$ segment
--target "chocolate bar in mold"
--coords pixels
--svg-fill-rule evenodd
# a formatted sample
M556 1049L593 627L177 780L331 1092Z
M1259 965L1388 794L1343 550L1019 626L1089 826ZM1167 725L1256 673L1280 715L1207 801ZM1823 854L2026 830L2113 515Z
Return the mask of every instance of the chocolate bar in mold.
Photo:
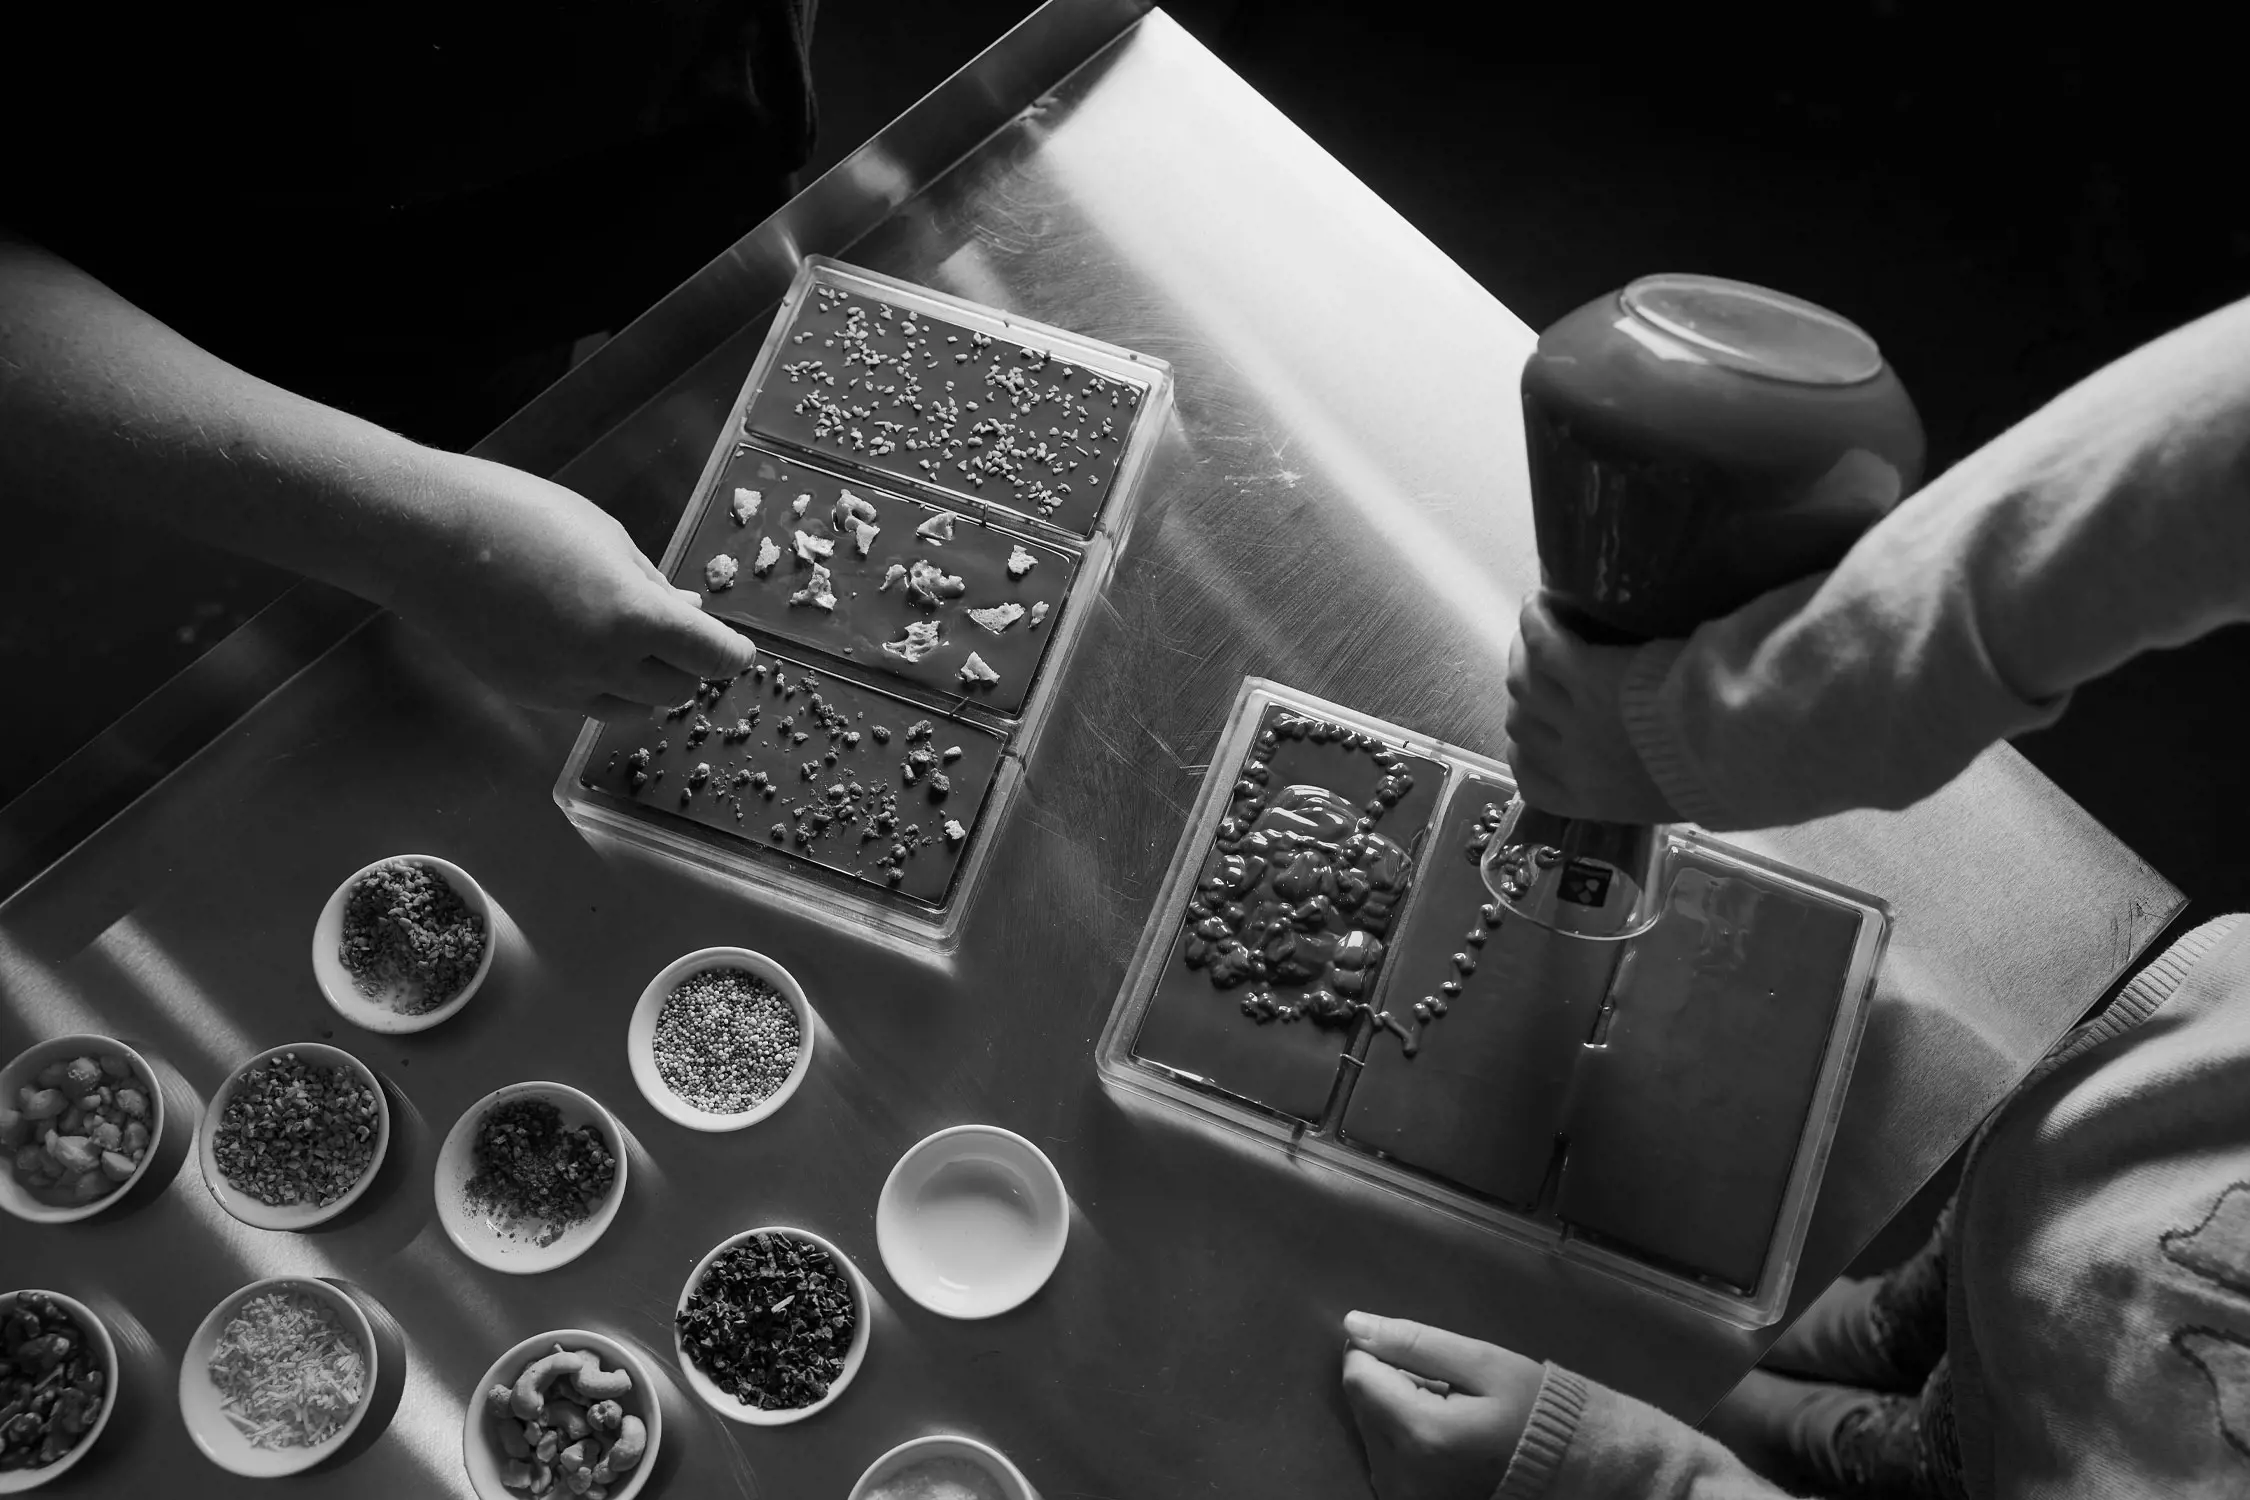
M755 667L731 681L709 680L695 699L644 718L607 723L580 775L583 786L638 804L661 822L673 819L718 831L788 861L800 861L935 908L945 902L1001 763L1004 741L992 732L782 658L763 654Z
M1721 858L1692 850L1682 855L1660 923L1630 944L1615 982L1599 1045L1585 1048L1564 1130L1570 1143L1554 1210L1563 1221L1618 1248L1746 1292L1758 1285L1839 1009L1863 913Z
M859 673L888 677L1011 715L1020 713L1056 628L1079 561L1068 551L979 523L983 513L963 514L852 482L755 447L742 447L731 458L671 578L676 586L701 592L708 612L771 636L853 661Z
M1389 956L1383 1005L1402 1033L1375 1031L1341 1120L1344 1140L1523 1212L1535 1209L1562 1134L1574 1063L1594 1026L1621 947L1563 937L1520 919L1505 919L1483 884L1478 861L1512 793L1505 784L1473 777L1455 791L1436 835L1435 847Z
M769 436L865 468L1033 516L1080 537L1091 536L1108 499L1143 397L1142 387L1071 363L1069 354L993 335L815 280L799 303L774 358L744 417L744 436Z
M1406 897L1446 771L1442 765L1310 713L1278 706L1269 708L1235 781L1228 815L1220 824L1133 1044L1134 1055L1272 1111L1314 1123L1322 1117L1341 1063L1367 1022L1396 916Z

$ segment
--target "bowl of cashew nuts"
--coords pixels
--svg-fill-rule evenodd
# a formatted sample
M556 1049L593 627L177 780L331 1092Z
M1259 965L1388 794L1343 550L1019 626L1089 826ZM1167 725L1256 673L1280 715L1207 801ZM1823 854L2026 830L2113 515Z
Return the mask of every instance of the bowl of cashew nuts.
M584 1329L561 1329L539 1334L514 1345L488 1369L468 1403L463 1432L463 1460L479 1500L633 1500L652 1471L662 1429L658 1392L640 1355L616 1340Z

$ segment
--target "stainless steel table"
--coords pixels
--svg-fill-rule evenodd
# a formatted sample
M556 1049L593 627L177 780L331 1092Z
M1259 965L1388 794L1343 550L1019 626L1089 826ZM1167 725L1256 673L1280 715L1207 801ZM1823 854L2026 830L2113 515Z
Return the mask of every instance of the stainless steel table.
M184 1339L210 1305L252 1276L293 1270L348 1278L392 1315L409 1366L387 1426L306 1486L330 1495L468 1494L457 1451L468 1385L503 1345L547 1326L589 1325L641 1343L670 1371L669 1312L685 1272L722 1235L758 1222L797 1222L833 1237L873 1276L880 1301L869 1366L837 1407L796 1429L734 1429L670 1390L658 1493L839 1497L876 1452L925 1430L965 1429L1007 1448L1049 1497L1364 1494L1359 1455L1337 1388L1340 1314L1354 1306L1417 1317L1558 1359L1693 1418L1741 1375L1765 1340L1701 1323L1647 1296L1114 1102L1097 1083L1091 1051L1240 677L1263 673L1472 747L1499 748L1503 654L1517 599L1535 575L1513 388L1530 331L1165 17L1122 2L1057 0L494 436L482 451L555 475L617 511L653 548L676 516L799 254L821 251L1164 357L1178 372L1178 408L1136 532L1074 665L956 959L938 966L872 950L678 874L595 854L548 801L576 722L503 705L408 630L319 591L300 592L0 818L0 1053L63 1029L110 1031L152 1046L199 1100L255 1048L333 1035L386 1078L401 1129L376 1191L336 1227L300 1236L249 1231L221 1214L188 1159L138 1202L70 1229L0 1221L0 1286L49 1285L92 1299L129 1337L126 1411L59 1494L220 1493L228 1483L190 1448L171 1391ZM1922 1184L2004 1091L2177 913L2179 895L2011 752L1995 750L1945 793L1905 815L1846 817L1748 842L1891 900L1898 920L1799 1287L1804 1301ZM872 1207L894 1157L931 1128L994 1121L1043 1143L1074 1192L1072 1243L1055 1281L1025 1309L988 1323L948 1323L909 1304L880 1273ZM478 1095L523 1078L563 1079L607 1101L635 1139L630 1197L602 1244L569 1268L522 1280L478 1270L435 1225L430 1180L437 1140ZM802 978L827 1026L819 1066L779 1117L739 1136L693 1136L656 1116L627 1076L625 1015L651 974L686 949L726 941L775 954ZM475 871L509 916L500 970L463 1015L415 1039L354 1033L321 1003L306 957L316 910L334 883L372 857L439 852Z

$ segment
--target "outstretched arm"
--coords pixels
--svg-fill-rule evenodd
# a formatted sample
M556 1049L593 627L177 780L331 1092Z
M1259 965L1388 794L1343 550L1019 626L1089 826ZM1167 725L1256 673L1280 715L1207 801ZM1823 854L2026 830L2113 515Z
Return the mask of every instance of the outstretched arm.
M209 354L58 257L0 233L0 497L109 514L155 525L343 587L419 623L495 687L524 703L605 714L691 697L695 677L728 675L748 665L755 652L747 639L701 613L695 594L673 589L612 518L572 491L498 464L423 447L348 414L293 395Z
M1589 647L1555 625L1536 601L1527 607L1512 668L1509 729L1518 770L1535 801L1558 813L1649 822L1682 815L1719 830L1787 824L1854 807L1902 808L1939 788L1993 742L2054 721L2074 689L2148 649L2179 645L2250 614L2250 299L2180 329L2105 367L1925 487L1872 529L1833 571L1769 594L1682 640L1629 649Z

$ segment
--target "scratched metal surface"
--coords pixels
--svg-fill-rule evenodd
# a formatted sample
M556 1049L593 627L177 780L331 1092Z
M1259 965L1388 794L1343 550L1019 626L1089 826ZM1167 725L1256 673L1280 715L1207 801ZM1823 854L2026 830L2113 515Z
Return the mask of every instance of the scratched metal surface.
M128 1347L125 1405L96 1454L51 1494L223 1493L178 1423L171 1385L185 1338L213 1302L254 1275L306 1270L350 1279L395 1319L407 1370L354 1454L303 1483L319 1495L468 1494L458 1459L461 1402L496 1350L543 1327L592 1326L640 1343L670 1370L669 1310L685 1272L718 1237L761 1222L797 1222L835 1239L873 1279L880 1305L868 1368L835 1408L793 1429L732 1429L668 1388L659 1495L840 1496L876 1453L923 1431L968 1430L1008 1449L1051 1499L1185 1494L1363 1496L1360 1459L1336 1385L1340 1314L1355 1306L1422 1318L1557 1359L1692 1417L1740 1376L1762 1343L1198 1129L1117 1103L1098 1086L1091 1053L1239 679L1261 673L1473 748L1499 748L1502 656L1516 601L1535 577L1512 385L1530 332L1168 20L1156 14L851 245L806 246L1171 360L1179 406L1135 535L1077 658L953 967L929 968L667 871L596 855L547 800L577 722L507 708L388 619L354 636L0 909L0 1053L62 1029L110 1031L149 1045L198 1099L255 1048L333 1033L386 1078L400 1128L377 1190L333 1229L301 1236L256 1233L224 1218L185 1161L140 1202L72 1229L0 1223L0 1283L69 1289L109 1313ZM1800 1299L1833 1274L2178 908L2177 894L2010 752L1907 815L1849 817L1752 841L1769 852L1886 897L1898 915L1877 1004L1813 1233ZM1071 1246L1053 1283L1026 1308L988 1323L947 1323L899 1296L876 1257L872 1209L892 1160L926 1131L971 1119L1004 1124L1044 1144L1075 1195ZM579 1263L534 1279L485 1273L454 1252L433 1221L430 1175L439 1139L475 1097L525 1077L567 1080L609 1103L635 1141L629 1196L609 1235ZM743 1135L697 1137L665 1123L634 1091L623 1055L626 1013L653 972L687 949L725 941L760 948L793 968L824 1018L819 1064L783 1113ZM419 1038L381 1039L337 1025L311 984L307 934L331 886L372 857L438 852L476 872L510 918L491 988L458 1018ZM657 543L670 527L765 329L746 309L741 329L562 473Z

